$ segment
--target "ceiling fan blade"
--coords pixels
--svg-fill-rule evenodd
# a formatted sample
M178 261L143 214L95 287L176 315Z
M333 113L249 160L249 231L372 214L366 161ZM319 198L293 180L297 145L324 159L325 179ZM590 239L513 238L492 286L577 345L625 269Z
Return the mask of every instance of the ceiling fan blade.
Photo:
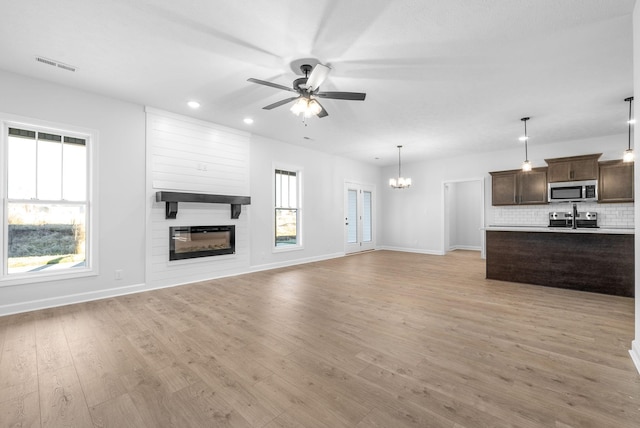
M315 101L321 108L321 110L317 115L318 118L322 118L328 116L328 113L324 107L319 103L317 99L315 99Z
M267 110L271 110L272 109L288 103L301 97L293 97L291 98L285 99L263 107L263 109Z
M293 92L297 92L297 91L290 87L284 86L279 84L266 81L253 78L248 78L247 81L275 88Z
M331 69L329 67L322 64L316 64L308 78L306 85L308 90L311 91L317 90L324 81L328 74Z
M351 100L364 101L367 93L345 92L320 92L313 95L322 98L330 99Z

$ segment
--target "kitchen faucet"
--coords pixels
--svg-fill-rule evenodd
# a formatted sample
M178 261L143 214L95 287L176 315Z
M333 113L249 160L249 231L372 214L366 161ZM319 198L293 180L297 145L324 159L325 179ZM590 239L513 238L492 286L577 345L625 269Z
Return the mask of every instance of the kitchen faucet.
M578 216L577 205L575 202L573 205L573 213L572 224L572 228L575 229L577 228L577 218Z

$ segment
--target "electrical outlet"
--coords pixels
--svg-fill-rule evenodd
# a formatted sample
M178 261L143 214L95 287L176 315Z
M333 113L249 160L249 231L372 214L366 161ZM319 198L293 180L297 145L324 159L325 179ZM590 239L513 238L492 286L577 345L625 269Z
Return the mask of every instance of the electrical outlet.
M115 279L118 280L122 280L124 275L123 272L124 271L120 269L116 269L118 270L115 270Z

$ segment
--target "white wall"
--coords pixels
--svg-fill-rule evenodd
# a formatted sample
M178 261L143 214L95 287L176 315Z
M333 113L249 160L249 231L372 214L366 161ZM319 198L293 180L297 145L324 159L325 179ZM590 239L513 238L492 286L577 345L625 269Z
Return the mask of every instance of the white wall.
M491 206L491 184L489 172L519 168L524 154L521 146L516 143L514 149L501 151L465 155L454 158L403 164L403 174L412 178L412 187L398 191L383 185L382 197L384 201L380 218L382 218L380 246L433 254L442 254L444 239L442 227L443 219L443 182L473 180L483 176L485 181L485 225L494 224L498 207ZM626 146L627 134L617 135L543 145L529 144L529 157L535 167L547 166L544 159L594 153L603 153L601 160L620 159ZM396 166L389 166L382 169L382 181L396 175Z
M92 299L109 294L115 289L126 290L144 283L145 192L144 187L145 141L144 112L141 106L5 72L0 70L0 112L51 122L98 130L97 150L98 166L99 227L97 236L99 248L99 275L70 280L65 280L0 287L0 315L28 310L39 307L59 305L67 302ZM114 274L116 269L123 270L123 279L116 281Z
M344 255L344 181L375 185L380 179L380 171L378 167L323 153L311 148L296 146L257 136L252 136L251 151L251 194L252 198L250 222L251 238L251 264L254 269L262 269ZM303 186L302 231L303 249L284 252L273 252L273 169L275 165L288 166L301 169ZM374 193L374 213L379 219L380 212L376 189Z

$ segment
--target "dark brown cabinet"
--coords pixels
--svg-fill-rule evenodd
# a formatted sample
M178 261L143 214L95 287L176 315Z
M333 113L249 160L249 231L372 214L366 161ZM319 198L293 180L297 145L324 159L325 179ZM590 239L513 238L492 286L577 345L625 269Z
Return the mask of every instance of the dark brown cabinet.
M634 162L624 162L621 160L599 162L599 166L598 201L601 203L609 203L630 202L634 201Z
M550 159L546 159L548 166L548 182L555 182L593 180L598 179L598 173L599 169L598 160L601 154L586 155L570 157Z
M496 206L501 205L547 204L547 167L542 168L535 168L528 172L517 170L491 172L492 180L492 205Z

